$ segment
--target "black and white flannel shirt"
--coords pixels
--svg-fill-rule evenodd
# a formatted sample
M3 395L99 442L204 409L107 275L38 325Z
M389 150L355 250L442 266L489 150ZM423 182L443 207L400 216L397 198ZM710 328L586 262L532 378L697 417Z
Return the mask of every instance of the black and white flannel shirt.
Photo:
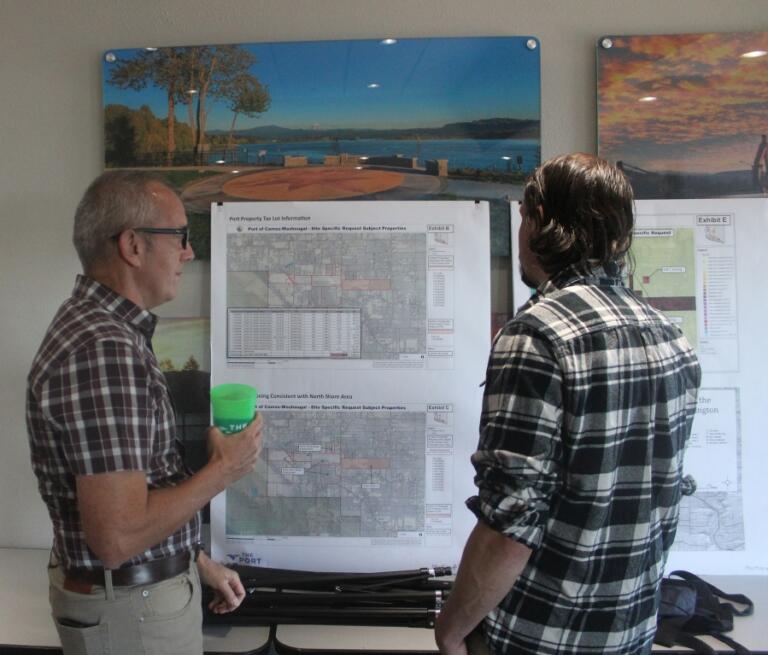
M484 623L492 653L583 654L626 655L650 652L655 625L658 585L677 525L685 444L690 434L701 373L696 356L678 328L601 267L586 277L568 269L544 284L495 339L488 366L478 449L473 456L478 494L466 501L471 510L492 528L533 549L531 559L510 592Z

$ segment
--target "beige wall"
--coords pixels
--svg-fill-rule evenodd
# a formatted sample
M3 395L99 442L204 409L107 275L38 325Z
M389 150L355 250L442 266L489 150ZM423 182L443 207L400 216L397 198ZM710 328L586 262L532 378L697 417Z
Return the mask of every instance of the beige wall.
M69 242L72 211L84 187L102 168L100 56L106 49L144 46L351 38L446 36L536 35L542 43L542 156L577 150L595 151L595 42L600 35L768 30L768 2L762 0L165 0L0 0L0 367L0 546L48 546L51 529L29 466L23 411L25 377L32 357L55 308L69 292L79 266ZM195 307L167 307L165 313L185 314L208 309L203 293ZM205 288L206 268L196 264L187 282Z

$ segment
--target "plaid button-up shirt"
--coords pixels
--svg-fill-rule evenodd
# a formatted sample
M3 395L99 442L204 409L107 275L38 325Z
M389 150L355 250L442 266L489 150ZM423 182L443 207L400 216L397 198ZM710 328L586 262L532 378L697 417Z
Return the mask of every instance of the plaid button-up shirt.
M533 549L530 560L508 595L486 619L485 630L493 653L584 654L626 655L649 652L655 628L658 585L678 521L684 448L690 434L701 373L697 359L679 330L601 268L586 277L567 270L546 283L497 336L489 359L478 449L472 458L479 493L468 500L469 508L492 528Z
M27 420L33 469L37 477L39 489L53 523L54 553L64 566L93 568L102 564L87 547L79 516L76 494L76 476L123 471L144 471L149 489L174 486L188 476L175 437L175 417L167 385L149 344L157 320L156 316L87 277L78 276L72 296L60 307L45 336L28 376L27 401ZM160 543L129 561L127 565L193 550L199 538L199 517L197 513L188 523Z

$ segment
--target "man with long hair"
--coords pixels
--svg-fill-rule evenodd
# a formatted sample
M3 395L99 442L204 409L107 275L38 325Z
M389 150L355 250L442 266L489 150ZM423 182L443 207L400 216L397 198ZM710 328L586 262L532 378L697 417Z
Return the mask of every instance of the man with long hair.
M701 373L696 357L680 330L626 287L622 279L633 231L633 192L622 172L605 161L583 153L550 159L534 172L525 188L519 237L521 274L536 293L496 337L488 364L478 449L472 457L478 493L466 503L478 520L465 548L454 587L435 628L438 644L445 655L467 653L467 638L478 624L491 653L536 653L540 655L630 655L650 652L655 629L657 593L667 554L675 535L680 497L684 493L683 452L691 430Z

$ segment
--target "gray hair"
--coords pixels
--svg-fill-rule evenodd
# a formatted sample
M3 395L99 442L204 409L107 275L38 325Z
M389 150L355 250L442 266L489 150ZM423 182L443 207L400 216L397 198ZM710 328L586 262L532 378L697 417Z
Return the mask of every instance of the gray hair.
M176 193L170 185L157 175L143 171L123 170L116 170L103 173L93 181L85 192L77 208L74 220L73 243L84 270L88 271L93 265L105 259L109 252L106 248L108 241L114 236L129 228L144 227L155 223L157 208L154 201L152 187L164 187Z

